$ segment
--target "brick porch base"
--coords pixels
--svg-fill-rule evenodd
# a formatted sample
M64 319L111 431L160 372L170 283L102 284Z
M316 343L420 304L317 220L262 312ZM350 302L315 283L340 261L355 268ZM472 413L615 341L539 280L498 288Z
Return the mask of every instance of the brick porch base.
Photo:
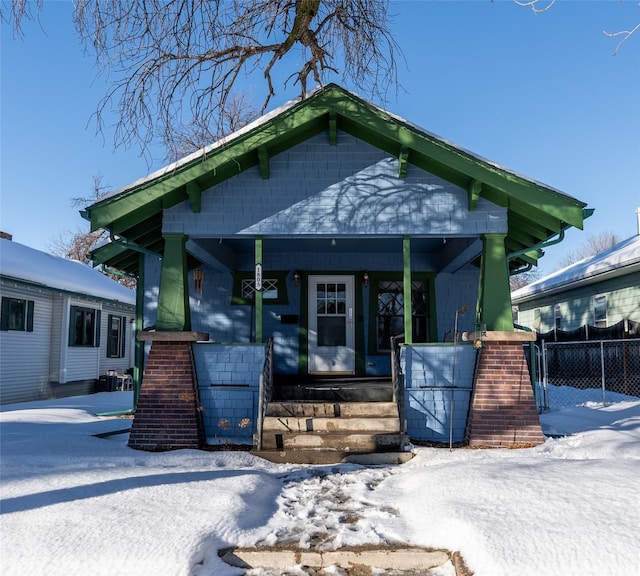
M509 338L520 336L517 340L507 340L487 339L486 348L480 350L475 380L467 434L470 446L497 447L512 447L542 444L544 440L523 348L523 340L530 339L519 333L502 333L495 333L494 337Z
M186 448L200 448L204 443L204 437L196 377L191 346L191 342L199 337L193 333L140 333L139 340L152 340L151 348L146 363L141 388L129 440L129 447L142 450L159 451Z

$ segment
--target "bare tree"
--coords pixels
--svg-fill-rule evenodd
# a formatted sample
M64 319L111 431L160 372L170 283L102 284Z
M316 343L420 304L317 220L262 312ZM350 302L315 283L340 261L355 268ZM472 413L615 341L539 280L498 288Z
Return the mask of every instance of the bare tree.
M59 233L49 246L51 253L65 258L90 264L90 252L106 241L108 237L108 232L102 228L95 231L89 231L78 228L75 232L67 231ZM101 199L110 193L109 187L104 184L101 175L94 175L92 195L85 197L72 198L71 203L72 207L84 207ZM136 279L130 276L120 274L108 269L100 268L101 272L129 288L136 288Z
M588 234L584 243L577 249L568 253L558 261L557 269L563 268L583 259L600 253L612 247L620 241L619 236L609 231L605 231L596 235Z
M531 271L525 272L518 274L510 276L509 280L510 282L510 289L512 292L529 284L539 279L540 277L540 273L539 269L532 269Z
M521 6L530 8L535 14L545 12L551 8L556 2L556 0L514 0L515 3ZM611 32L604 30L603 33L610 38L619 38L619 41L613 53L614 57L618 53L623 44L640 29L640 22L633 27L627 30L622 30L614 32ZM640 7L640 3L636 6Z
M216 124L212 125L199 123L193 120L186 126L175 127L172 137L165 142L168 161L175 161L218 140L223 137L234 132L250 123L260 115L259 109L250 102L245 93L231 95L227 102L226 106L215 120Z
M94 51L99 68L109 79L109 90L97 106L96 117L100 130L105 116L115 110L119 116L115 129L115 146L139 144L144 152L158 136L171 148L180 146L172 143L175 126L217 126L233 95L261 85L262 112L276 93L276 86L285 87L290 83L297 84L302 98L312 86L323 84L336 75L371 97L383 101L388 90L397 86L396 59L401 52L389 29L390 17L386 0L140 0L134 1L76 0L74 18L77 30L86 47ZM12 19L16 31L25 18L33 18L40 8L39 0L30 5L28 0L1 0L3 21Z

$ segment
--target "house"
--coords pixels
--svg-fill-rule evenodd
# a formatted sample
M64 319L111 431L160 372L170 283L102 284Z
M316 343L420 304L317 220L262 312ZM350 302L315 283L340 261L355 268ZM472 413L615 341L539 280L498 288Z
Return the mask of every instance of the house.
M103 375L110 373L122 374L132 367L132 322L135 317L135 293L85 264L51 255L12 241L10 235L3 233L0 239L0 404L92 393Z
M513 329L508 273L536 264L542 246L569 227L581 228L590 211L578 200L472 154L364 100L333 83L273 111L235 133L120 190L85 209L92 229L107 228L112 241L94 252L92 261L138 275L143 298L140 340L145 343L145 367L129 446L149 450L199 446L204 438L256 435L259 446L269 445L274 452L322 446L330 432L343 425L347 411L356 410L347 400L362 400L393 379L392 399L401 428L413 441L460 442L497 446L543 441L521 345L532 336ZM363 451L390 436L380 430ZM314 408L294 400L325 399ZM352 429L341 434L355 444L358 439ZM401 335L404 342L395 350L390 338ZM309 438L323 425L326 436ZM264 430L265 421L281 430ZM460 332L468 332L468 341L461 341Z
M557 330L565 332L581 331L581 339L586 339L589 331L599 333L605 328L618 327L619 337L625 332L629 332L628 322L640 323L640 233L622 241L609 249L559 270L513 292L512 300L517 316L517 323L529 327L542 334Z

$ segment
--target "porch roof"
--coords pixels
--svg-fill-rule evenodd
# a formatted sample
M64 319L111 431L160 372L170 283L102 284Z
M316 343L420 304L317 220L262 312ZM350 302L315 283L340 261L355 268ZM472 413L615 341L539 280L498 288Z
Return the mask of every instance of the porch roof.
M163 253L162 222L163 210L187 200L195 212L199 211L201 193L251 167L259 166L263 178L268 178L269 158L285 151L319 133L328 130L332 140L336 139L338 130L351 134L397 158L401 178L408 162L467 190L469 211L473 211L481 197L508 209L508 233L505 241L507 253L518 253L508 262L511 269L537 263L540 253L536 246L569 227L583 228L583 221L591 212L584 203L555 189L518 174L450 143L334 84L316 90L305 99L292 101L269 113L229 136L123 188L87 208L81 214L91 222L91 229L105 228L111 232L112 241L95 250L92 255L94 264L104 264L128 272L138 272L140 252Z

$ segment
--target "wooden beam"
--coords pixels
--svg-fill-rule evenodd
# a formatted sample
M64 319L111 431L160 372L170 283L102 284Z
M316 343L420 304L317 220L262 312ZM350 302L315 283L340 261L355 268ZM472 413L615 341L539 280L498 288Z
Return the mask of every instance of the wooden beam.
M261 176L263 180L269 180L269 154L266 146L258 146L258 153L260 169Z
M406 145L402 145L400 151L398 161L399 159L398 168L398 177L402 179L406 177L409 153L409 149Z
M468 197L468 208L470 212L474 212L477 208L477 204L482 191L482 182L475 179L472 179L467 187Z
M190 202L192 211L195 213L199 213L201 210L201 189L195 181L190 181L185 184L186 189L186 193Z
M337 145L337 116L336 112L332 111L329 114L329 141L331 146Z

